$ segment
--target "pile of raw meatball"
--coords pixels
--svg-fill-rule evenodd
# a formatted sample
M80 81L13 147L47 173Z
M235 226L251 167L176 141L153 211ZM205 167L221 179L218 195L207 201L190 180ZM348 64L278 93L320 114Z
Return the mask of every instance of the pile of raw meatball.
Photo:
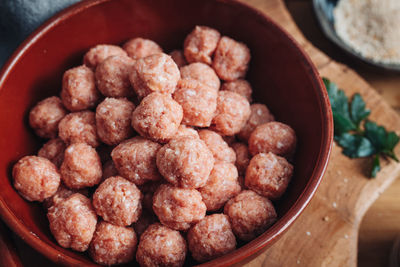
M135 259L142 266L183 266L188 252L198 262L208 261L235 250L238 240L250 241L265 231L278 219L272 201L279 199L285 191L293 174L292 158L296 148L296 134L290 126L276 121L265 104L252 103L252 87L245 79L251 53L245 44L221 35L216 29L197 25L184 41L183 50L175 50L168 55L153 41L141 38L130 39L121 47L113 45L98 45L90 49L83 58L83 65L68 70L64 73L60 97L52 96L37 103L29 113L29 123L39 137L50 139L39 151L37 156L25 156L14 165L12 174L15 188L26 200L43 202L52 234L60 246L82 252L87 250L95 262L104 265L122 264Z

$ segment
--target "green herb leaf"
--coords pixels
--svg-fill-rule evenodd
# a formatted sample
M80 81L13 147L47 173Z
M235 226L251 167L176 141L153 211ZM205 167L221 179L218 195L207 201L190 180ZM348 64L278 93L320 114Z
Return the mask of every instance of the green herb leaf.
M376 177L377 173L381 170L379 156L377 153L374 157L373 162L371 173L371 177L374 178Z
M356 134L352 134L346 133L342 135L337 139L337 140L339 144L343 149L343 154L351 158L357 158L370 156L374 154L376 152L374 147L370 141L366 138L363 136Z
M358 93L354 95L351 104L351 117L353 122L356 126L358 129L360 125L360 122L369 116L371 110L367 109L364 101L360 95Z
M350 116L349 109L348 99L344 92L344 91L338 89L335 83L329 81L329 80L324 78L323 80L327 90L330 101L333 114L335 136L339 136L346 132L357 129L356 125L352 121Z
M341 90L332 82L325 78L323 78L329 97L331 104L334 122L335 139L343 149L343 153L351 158L356 158L374 156L371 172L371 177L375 177L377 173L381 170L379 156L386 156L399 161L393 150L399 142L400 138L395 132L389 132L383 127L378 125L374 122L367 120L367 118L370 114L370 110L366 108L366 105L360 94L355 94L350 103L343 90ZM362 123L364 127L364 131L362 128Z

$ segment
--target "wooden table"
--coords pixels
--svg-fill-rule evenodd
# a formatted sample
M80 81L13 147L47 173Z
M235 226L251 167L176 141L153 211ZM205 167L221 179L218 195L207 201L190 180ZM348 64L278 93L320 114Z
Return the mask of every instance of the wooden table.
M371 266L386 266L392 243L396 236L400 235L400 179L397 179L380 197L367 212L362 222L359 237L358 265L367 267ZM291 14L307 39L330 57L335 60L347 65L356 71L375 88L394 109L400 114L400 74L381 71L362 63L347 55L340 49L325 37L319 27L313 12L312 5L310 0L287 0L286 3Z
M383 266L387 265L387 260L392 241L400 232L400 193L400 181L399 179L385 192L384 192L366 214L361 225L359 240L359 251L358 258L359 266ZM294 19L306 37L314 45L335 60L345 64L349 66L355 70L375 88L390 104L400 115L400 91L396 88L400 86L400 75L396 74L383 72L361 63L346 55L342 51L327 40L323 35L318 26L312 10L311 1L307 0L287 0L286 3ZM17 243L19 249L18 253L24 266L32 266L32 262L35 262L35 266L43 266L51 264L47 260L27 246L18 237L12 236L13 240Z

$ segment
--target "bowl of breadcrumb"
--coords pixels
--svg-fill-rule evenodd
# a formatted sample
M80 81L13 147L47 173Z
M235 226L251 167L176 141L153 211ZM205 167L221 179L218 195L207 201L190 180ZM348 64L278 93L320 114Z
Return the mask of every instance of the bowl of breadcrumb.
M383 69L395 71L400 71L400 29L398 26L400 23L400 2L395 0L313 0L313 6L318 21L325 35L334 43L348 53L367 63Z

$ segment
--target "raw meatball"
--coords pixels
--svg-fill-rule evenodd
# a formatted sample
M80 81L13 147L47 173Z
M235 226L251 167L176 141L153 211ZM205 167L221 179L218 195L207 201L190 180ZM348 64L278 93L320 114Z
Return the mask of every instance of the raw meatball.
M134 63L132 59L126 56L113 56L106 59L97 66L95 73L96 83L99 90L104 96L113 97L128 97L133 95L133 90L130 83L129 78L129 73Z
M95 85L95 79L94 74L92 70L85 66L79 66L66 71L63 76L61 96L62 102L67 109L71 111L79 111L95 107L99 100L101 96Z
M90 68L94 70L96 69L97 65L103 61L107 58L113 56L127 56L127 54L120 46L102 44L94 47L89 50L85 55L83 60L85 65Z
M244 175L249 164L250 160L250 155L247 144L241 143L235 143L231 145L231 146L235 152L236 156L236 160L235 164L240 175Z
M269 152L268 154L262 153L258 154L252 158L247 169L245 179L245 184L248 188L269 199L279 199L285 191L291 179L293 172L293 166L284 158Z
M184 54L186 58L189 63L196 62L202 62L210 65L212 62L211 56L212 56L215 50L220 39L220 33L216 30L209 27L203 26L196 26L194 30L187 36L184 42Z
M192 224L194 224L203 219L206 214L206 206L202 199L201 193L194 189L185 189L174 187L169 184L161 184L155 193L153 199L153 209L161 223L175 230L188 230Z
M60 168L61 176L63 183L68 187L72 189L78 189L86 187L91 187L101 182L102 176L102 165L99 157L95 149L88 145L83 143L79 143L70 145L65 151L64 160Z
M175 134L174 138L178 138L180 137L187 136L197 138L199 138L199 136L198 132L194 129L188 126L182 125L181 124L178 128L177 132Z
M240 239L247 241L254 239L268 229L277 219L277 215L273 205L267 198L261 196L250 190L245 190L235 197L228 201L224 208L224 212L229 218L234 234Z
M252 155L255 155L259 153L266 153L271 152L277 155L282 156L288 158L292 157L295 151L296 145L296 135L293 129L289 126L285 124L279 122L271 122L257 126L250 136L248 141L249 145L249 150Z
M50 207L63 201L73 194L78 193L79 193L85 196L88 196L88 191L85 189L77 190L73 190L69 189L66 187L61 183L54 195L48 198L43 201L43 204L46 209L49 209Z
M237 195L241 191L241 187L238 181L238 172L236 168L233 164L225 162L216 162L212 171L206 184L203 188L199 188L199 192L201 193L203 201L206 205L208 211L214 211L218 210L223 207L226 202L231 198Z
M38 156L41 157L47 158L59 168L61 165L63 161L64 157L64 153L66 146L66 144L59 138L55 138L50 140L42 146L42 147L38 152Z
M34 130L37 135L44 138L53 138L57 137L58 133L58 125L64 116L68 113L62 104L61 99L55 96L44 99L36 104L34 108L30 111L29 116L29 124Z
M115 176L107 179L98 187L93 195L93 205L97 214L103 218L106 221L119 226L127 226L137 221L141 213L142 207L141 203L142 195L140 191L136 186L136 185L119 176Z
M112 160L108 160L103 166L102 181L103 181L108 178L112 176L117 176L119 174L118 171L115 166Z
M187 251L187 246L185 240L178 231L173 230L158 223L150 225L142 235L140 239L136 256L136 260L142 267L161 266L178 267L183 266Z
M135 62L129 77L131 83L139 99L141 99L153 92L157 92L165 94L172 94L175 90L177 83L180 78L180 73L178 67L170 56L162 53L153 55L139 59Z
M237 79L242 78L246 75L247 70L250 59L250 52L248 48L245 44L238 42L228 37L223 36L220 40L216 49L213 61L212 66L217 74L222 80L229 81L233 81Z
M127 52L128 56L134 59L138 59L163 52L161 47L156 43L153 41L148 39L138 38L134 38L129 40L123 45L123 49Z
M71 113L64 117L60 122L58 127L59 129L59 136L64 142L68 144L77 143L86 143L92 146L92 147L96 147L100 145L97 134L95 117L95 113L90 111L83 111L79 112Z
M30 201L41 201L55 194L60 184L60 175L56 166L52 162L45 158L34 156L25 156L18 161L13 167L12 174L14 182L14 186L20 194L26 199Z
M120 144L112 151L111 155L116 168L121 175L137 185L143 184L149 181L156 181L161 179L161 176L157 169L156 162L156 156L158 151L161 147L161 145L150 140L140 137L135 137L126 141L125 141Z
M152 93L143 99L139 106L134 111L132 114L132 126L139 134L143 136L159 142L166 142L174 136L182 120L183 114L182 107L168 95L164 95L159 93Z
M198 133L200 138L205 142L209 149L212 153L216 162L218 161L222 161L230 163L234 163L236 160L236 156L234 150L230 147L228 145L219 134L213 131L209 130L200 130Z
M247 142L251 134L255 129L257 126L266 123L271 122L275 120L274 116L270 113L269 109L263 104L252 104L251 106L250 104L251 114L245 125L242 129L238 134L237 136L242 140Z
M212 88L195 80L191 79L183 79L178 82L177 89L172 97L182 106L183 110L183 118L182 123L188 125L192 126L205 127L209 127L215 112L217 104L217 99L218 95L216 91Z
M208 65L203 63L198 62L196 63L192 63L188 65L181 68L180 70L182 79L193 79L205 84L206 85L218 91L220 87L220 81L214 70Z
M190 252L195 260L202 262L214 259L235 250L236 246L236 239L232 231L232 229L227 216L223 214L213 214L206 217L191 228L188 232L187 239Z
M163 146L157 153L157 167L166 180L176 186L184 188L196 188L204 186L213 167L214 163L214 159L211 152L203 141L197 138L189 137L180 137L182 138L172 139L168 144Z
M241 79L240 79L229 82L226 82L222 85L221 90L225 90L237 93L240 95L241 95L246 98L249 102L252 102L252 88L249 82L245 80Z
M145 210L143 210L141 215L139 219L136 223L133 224L133 227L137 235L140 237L147 228L152 224L157 222L157 219L154 214L149 212Z
M126 263L130 261L134 258L137 247L138 240L135 231L130 227L125 227L117 226L103 221L98 224L91 243L89 250L91 258L97 263L104 265L112 265Z
M96 228L97 221L97 217L93 209L90 199L79 193L75 193L64 200L51 207L47 213L47 217L49 221L51 232L59 245L65 248L71 248L74 250L82 252L87 250L91 241Z
M231 136L238 133L245 125L251 114L250 105L248 101L242 96L236 93L228 91L218 91L217 107L215 115L212 121L212 128L218 132L222 135L226 135Z
M177 65L180 68L188 64L185 58L182 50L173 50L173 51L169 53L169 54L174 61Z
M133 135L133 130L131 127L131 121L132 113L135 108L133 103L124 98L107 98L97 106L96 111L96 123L97 133L100 140L109 145L113 145L117 144Z

